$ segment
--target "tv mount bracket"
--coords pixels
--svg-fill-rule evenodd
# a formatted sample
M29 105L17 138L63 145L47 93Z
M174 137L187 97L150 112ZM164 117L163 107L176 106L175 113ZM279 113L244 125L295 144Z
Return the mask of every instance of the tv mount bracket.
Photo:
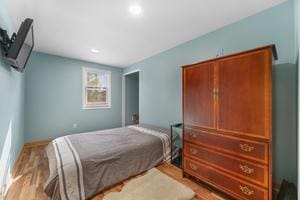
M7 32L7 31L1 28L0 29L0 46L4 54L7 54L8 51L11 46L11 44L15 41L16 37L16 33L13 33L10 39Z

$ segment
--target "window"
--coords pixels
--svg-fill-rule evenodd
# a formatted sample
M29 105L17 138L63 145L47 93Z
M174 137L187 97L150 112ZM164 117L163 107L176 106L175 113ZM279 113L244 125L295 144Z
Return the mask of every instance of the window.
M82 70L83 79L82 84L82 99L83 109L93 109L110 108L111 106L111 72L109 71L83 67Z

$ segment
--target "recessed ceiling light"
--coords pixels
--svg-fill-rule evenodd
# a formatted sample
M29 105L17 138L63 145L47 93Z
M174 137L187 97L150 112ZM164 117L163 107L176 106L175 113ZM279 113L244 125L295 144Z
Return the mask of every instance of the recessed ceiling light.
M129 10L131 14L136 15L136 16L141 14L142 13L142 9L141 6L137 5L133 5L131 6L130 6Z
M94 53L98 53L101 52L97 49L91 49L91 52Z

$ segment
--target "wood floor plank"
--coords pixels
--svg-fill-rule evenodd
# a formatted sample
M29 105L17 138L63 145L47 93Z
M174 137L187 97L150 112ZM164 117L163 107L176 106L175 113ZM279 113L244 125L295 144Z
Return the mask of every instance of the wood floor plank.
M23 148L23 152L21 154L14 171L14 179L12 184L9 188L5 196L5 200L47 200L49 199L43 191L43 187L49 175L48 160L44 148L45 146L40 145L38 146L28 146ZM169 164L163 164L157 167L161 172L162 172L183 184L195 191L196 195L192 200L218 200L223 199L209 189L198 184L197 184L190 180L182 177L182 173L181 170L174 166ZM94 200L102 200L105 195L111 192L120 192L126 183L127 183L134 178L141 176L146 173L141 174L126 180L112 187L105 190L91 199Z

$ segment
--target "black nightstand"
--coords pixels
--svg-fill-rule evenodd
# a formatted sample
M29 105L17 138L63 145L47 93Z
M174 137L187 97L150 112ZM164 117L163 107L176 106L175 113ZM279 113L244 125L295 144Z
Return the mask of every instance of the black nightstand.
M171 142L172 140L171 145L171 164L181 169L182 169L182 149L181 147L179 148L178 157L177 157L173 159L173 140L172 142L173 138L173 128L183 129L181 128L183 128L183 124L181 123L176 123L178 124L174 124L170 125L171 135Z

